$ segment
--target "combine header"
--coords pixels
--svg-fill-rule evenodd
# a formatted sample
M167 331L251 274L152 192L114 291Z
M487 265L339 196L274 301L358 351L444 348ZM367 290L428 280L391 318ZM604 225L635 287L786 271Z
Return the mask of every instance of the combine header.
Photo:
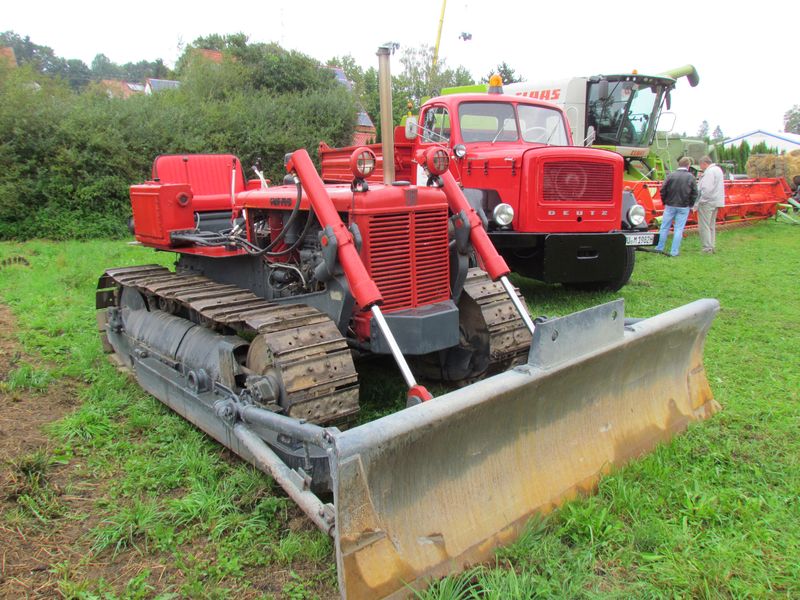
M725 180L725 206L717 211L717 223L721 225L743 223L775 217L780 205L786 202L792 193L784 178L779 178ZM647 215L646 219L652 228L657 229L663 212L663 204L660 194L662 181L641 180L632 184L632 192L640 205L644 207ZM687 224L688 229L697 226L697 215L691 212Z
M366 183L376 161L373 153L361 147L352 153L350 185L324 185L304 149L287 158L288 184L270 187L263 181L245 182L238 160L228 154L157 157L151 181L131 188L136 238L144 245L178 254L175 272L153 265L106 270L97 291L98 323L105 346L148 392L275 479L319 528L334 537L341 595L348 598L398 597L434 578L489 558L496 546L511 542L531 515L593 488L601 474L645 452L716 410L703 367L703 343L719 304L704 299L645 320L626 320L622 299L561 318L532 320L520 295L507 280L508 268L489 240L478 216L448 171L448 153L436 148L415 158L427 171L427 186ZM355 355L392 355L407 385L408 408L358 426L359 386ZM417 379L419 375L466 386L434 398ZM474 253L483 269L468 267Z

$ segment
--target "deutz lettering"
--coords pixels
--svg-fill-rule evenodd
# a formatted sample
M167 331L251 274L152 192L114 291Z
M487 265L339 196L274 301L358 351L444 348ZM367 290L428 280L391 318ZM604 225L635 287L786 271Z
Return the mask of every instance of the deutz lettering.
M271 198L269 203L273 206L293 206L293 199L289 198Z
M595 216L599 214L601 216L608 216L608 210L595 211L595 210L588 211L589 216ZM569 216L572 214L570 209L560 211L562 216ZM576 216L584 216L587 212L583 210L576 210L575 213ZM547 213L548 216L556 216L558 211L554 210L548 210Z

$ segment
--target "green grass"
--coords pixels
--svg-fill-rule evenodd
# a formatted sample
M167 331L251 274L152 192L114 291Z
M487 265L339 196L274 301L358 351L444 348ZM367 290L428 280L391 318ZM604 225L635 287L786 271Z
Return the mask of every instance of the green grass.
M38 525L46 526L54 519L63 515L64 508L59 498L59 492L52 484L49 476L50 468L56 461L53 456L41 449L13 460L7 485L7 497L15 502L15 508L7 514L7 523L12 524L24 523L28 519L35 519Z
M800 596L800 364L797 358L800 338L800 233L789 225L765 222L718 233L718 255L701 255L696 235L688 237L677 260L639 252L633 279L620 293L576 293L514 277L536 315L561 315L624 295L628 316L650 316L701 297L719 298L722 308L707 339L705 365L712 388L724 411L647 456L601 480L597 495L578 499L531 523L516 544L498 551L494 562L432 584L419 598L680 597L722 598ZM140 554L142 568L120 585L96 576L82 561L53 565L62 595L77 597L195 597L258 596L256 580L265 569L289 573L266 597L307 598L336 594L331 543L318 532L289 526L301 514L267 478L241 462L117 373L105 360L95 333L94 286L104 267L157 262L168 265L173 257L115 242L0 244L0 256L22 255L32 264L0 269L0 301L10 306L18 319L18 337L30 362L20 362L2 385L16 393L43 393L66 378L82 382L79 409L49 427L57 459L69 462L77 475L98 482L104 491L91 509L91 526L82 543L95 555L110 560L116 552ZM41 455L18 467L20 497L30 497L0 516L0 523L33 530L77 516L47 488L50 456ZM361 388L368 417L403 405L396 388L372 377ZM170 575L158 579L152 564L171 564ZM384 373L386 364L366 365L367 373Z

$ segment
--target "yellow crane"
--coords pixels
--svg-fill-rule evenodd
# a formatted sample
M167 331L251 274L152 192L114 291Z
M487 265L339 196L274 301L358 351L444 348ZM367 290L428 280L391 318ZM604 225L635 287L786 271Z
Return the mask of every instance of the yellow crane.
M432 73L435 73L436 65L437 65L439 49L442 30L446 6L446 0L443 0L441 10L438 29L434 50L431 69Z

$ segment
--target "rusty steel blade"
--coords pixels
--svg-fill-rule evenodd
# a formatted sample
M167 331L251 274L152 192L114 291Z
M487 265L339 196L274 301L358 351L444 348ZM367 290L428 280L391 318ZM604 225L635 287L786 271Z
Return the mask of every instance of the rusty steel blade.
M331 451L336 517L336 550L341 594L349 599L403 597L432 579L490 558L495 547L512 542L533 513L550 509L580 493L592 491L603 474L654 448L694 421L708 417L720 408L711 395L703 364L704 340L719 306L716 300L701 300L625 327L621 300L538 325L528 364L427 402L335 435Z

